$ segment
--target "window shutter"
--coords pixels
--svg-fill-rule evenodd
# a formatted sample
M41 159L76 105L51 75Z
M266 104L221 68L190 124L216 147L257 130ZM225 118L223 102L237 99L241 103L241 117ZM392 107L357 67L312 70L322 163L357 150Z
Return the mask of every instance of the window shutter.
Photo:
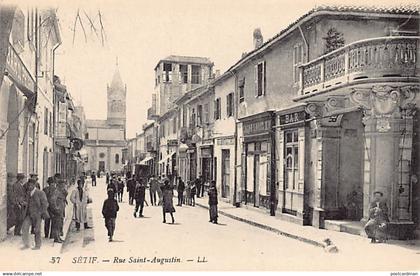
M264 61L263 64L263 83L262 87L263 89L262 94L265 95L266 93L266 61Z
M259 96L258 95L258 65L257 63L254 67L254 81L255 93L255 97Z

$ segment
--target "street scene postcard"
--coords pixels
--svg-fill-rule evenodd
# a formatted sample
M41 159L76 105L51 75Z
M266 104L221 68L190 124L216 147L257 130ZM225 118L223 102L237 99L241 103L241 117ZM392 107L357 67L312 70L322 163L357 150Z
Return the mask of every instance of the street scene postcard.
M419 275L420 264L420 2L399 0L225 0L23 1L0 1L0 257L0 271L5 275L41 275L49 272L230 271L323 272L380 272L386 275Z

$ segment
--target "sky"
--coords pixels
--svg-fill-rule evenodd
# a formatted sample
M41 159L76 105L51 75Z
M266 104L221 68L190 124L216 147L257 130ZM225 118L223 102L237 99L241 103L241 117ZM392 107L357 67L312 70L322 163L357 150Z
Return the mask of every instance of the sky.
M131 138L140 132L146 120L147 109L151 106L151 96L154 90L154 68L160 59L170 55L202 56L210 58L222 73L240 59L242 53L251 51L253 47L252 34L255 28L260 28L265 42L315 6L321 4L366 4L366 1L358 0L231 0L172 0L144 1L140 0L112 1L84 1L50 1L42 4L57 8L59 23L61 28L62 44L57 50L55 74L60 77L77 103L83 105L87 119L106 119L106 87L111 81L116 68L116 60L118 56L118 65L123 81L127 86L127 137ZM101 40L89 27L88 16L97 28L99 25L98 11L101 13L106 37L105 45L102 45ZM87 43L79 22L74 30L74 24L78 10L87 34ZM370 0L368 5L395 4L399 1L379 0ZM413 3L413 1L400 0L401 3Z

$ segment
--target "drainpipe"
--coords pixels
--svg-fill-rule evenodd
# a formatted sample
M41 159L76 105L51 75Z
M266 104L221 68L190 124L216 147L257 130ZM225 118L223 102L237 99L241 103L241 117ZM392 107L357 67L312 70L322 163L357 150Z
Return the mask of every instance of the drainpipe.
M240 202L237 201L237 190L238 192L237 184L238 186L237 179L237 160L238 140L238 134L237 136L238 131L237 120L236 122L238 115L238 99L237 82L238 82L236 74L232 71L228 71L235 79L235 83L234 104L235 108L234 117L235 124L234 137L235 144L234 151L234 188L233 205L236 207L240 207Z
M299 25L298 28L299 30L305 45L306 53L306 61L304 62L309 62L309 46L306 38L302 30L301 25Z

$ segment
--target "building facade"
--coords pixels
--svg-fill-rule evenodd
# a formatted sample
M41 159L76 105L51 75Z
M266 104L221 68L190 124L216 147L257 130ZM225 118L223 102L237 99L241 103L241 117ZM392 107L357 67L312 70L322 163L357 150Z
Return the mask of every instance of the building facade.
M86 120L86 126L87 132L85 136L85 143L88 156L87 171L99 171L103 172L118 171L122 171L124 166L123 154L123 150L126 146L126 87L121 78L119 70L117 65L111 84L107 88L107 120Z

